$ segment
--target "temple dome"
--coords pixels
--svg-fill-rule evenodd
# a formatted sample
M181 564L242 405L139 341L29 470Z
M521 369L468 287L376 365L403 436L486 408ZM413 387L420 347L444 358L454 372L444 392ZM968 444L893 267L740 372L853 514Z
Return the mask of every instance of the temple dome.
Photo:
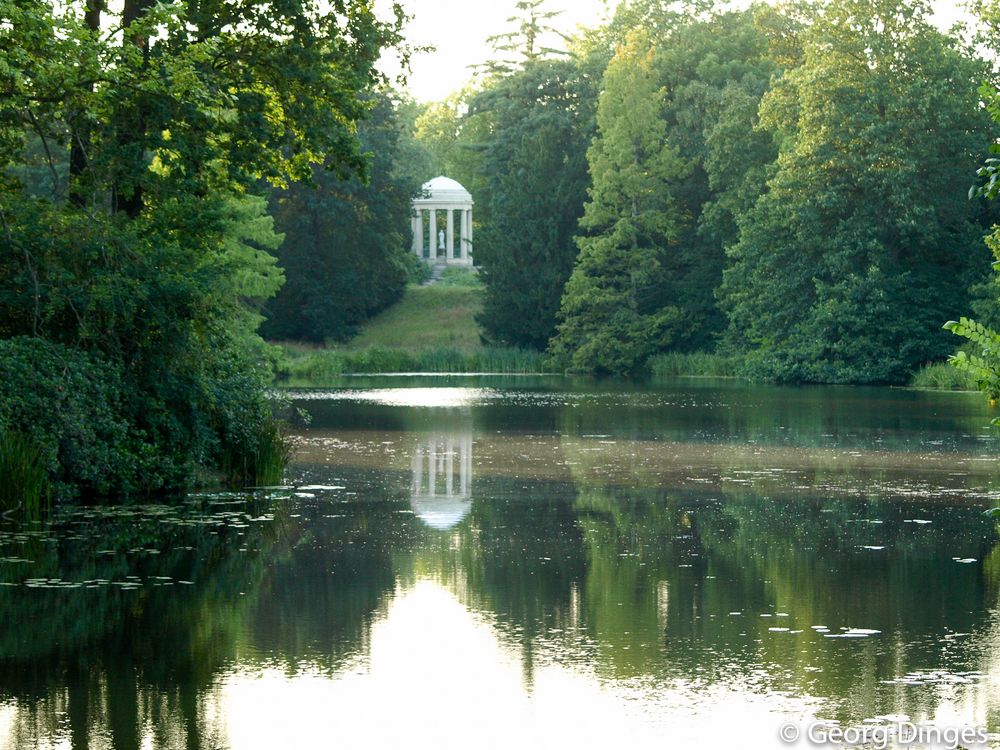
M421 185L421 191L422 195L416 199L414 203L426 202L472 204L472 195L458 182L445 176L439 176Z
M469 513L471 509L471 499L458 497L449 498L424 496L411 496L411 507L415 515L419 517L424 524L436 530L448 530L458 525Z

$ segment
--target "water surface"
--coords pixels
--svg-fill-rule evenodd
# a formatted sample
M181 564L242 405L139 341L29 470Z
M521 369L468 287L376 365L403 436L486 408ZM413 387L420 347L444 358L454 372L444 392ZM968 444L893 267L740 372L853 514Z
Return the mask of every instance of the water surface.
M1000 548L996 528L981 512L998 502L1000 444L987 426L991 414L977 395L855 388L780 388L695 380L641 386L561 378L383 377L346 379L335 387L295 392L296 405L310 411L287 488L192 496L177 504L60 511L52 523L0 525L0 746L97 748L448 747L783 747L778 729L828 719L843 727L927 722L1000 731Z

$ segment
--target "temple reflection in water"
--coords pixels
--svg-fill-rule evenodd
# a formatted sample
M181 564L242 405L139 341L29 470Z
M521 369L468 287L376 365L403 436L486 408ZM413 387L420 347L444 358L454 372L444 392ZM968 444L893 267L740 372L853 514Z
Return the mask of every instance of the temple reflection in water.
M414 450L411 465L412 471L411 506L415 514L429 527L440 530L451 529L463 520L471 508L472 470L472 431L458 435L447 435L433 434L420 440Z

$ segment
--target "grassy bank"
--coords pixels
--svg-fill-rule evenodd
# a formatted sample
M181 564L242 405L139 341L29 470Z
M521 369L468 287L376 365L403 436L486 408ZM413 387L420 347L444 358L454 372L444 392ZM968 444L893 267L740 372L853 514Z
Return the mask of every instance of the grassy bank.
M328 348L312 349L291 344L285 346L286 360L281 373L289 380L321 383L339 375L351 373L367 374L408 372L453 373L487 372L492 373L535 373L544 371L544 354L517 348L484 346L475 317L482 308L483 287L476 273L464 269L448 268L441 280L430 286L410 286L400 301L365 324L355 338L345 345Z
M358 335L344 349L358 352L372 348L397 349L413 352L432 350L443 347L468 352L482 348L479 327L474 318L482 308L482 289L481 285L461 285L446 281L429 286L409 286L399 302L376 316L362 327Z
M411 373L419 372L436 373L536 373L544 371L543 355L537 352L510 348L482 347L471 352L449 347L435 347L414 351L398 348L372 346L361 349L325 349L291 354L283 369L283 376L292 381L322 382L343 374Z

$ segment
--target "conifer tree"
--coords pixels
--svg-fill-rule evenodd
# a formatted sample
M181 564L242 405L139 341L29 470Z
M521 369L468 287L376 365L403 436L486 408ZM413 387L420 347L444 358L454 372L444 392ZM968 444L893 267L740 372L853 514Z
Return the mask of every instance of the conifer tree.
M598 136L587 154L592 182L580 227L590 233L578 238L580 255L563 294L558 332L549 345L556 364L571 370L626 373L640 368L651 353L666 346L675 334L681 320L677 307L662 299L663 262L677 236L682 218L668 186L683 176L686 168L676 149L666 141L667 126L662 116L666 93L659 83L654 66L655 50L646 34L635 30L614 57L606 70L597 112Z

